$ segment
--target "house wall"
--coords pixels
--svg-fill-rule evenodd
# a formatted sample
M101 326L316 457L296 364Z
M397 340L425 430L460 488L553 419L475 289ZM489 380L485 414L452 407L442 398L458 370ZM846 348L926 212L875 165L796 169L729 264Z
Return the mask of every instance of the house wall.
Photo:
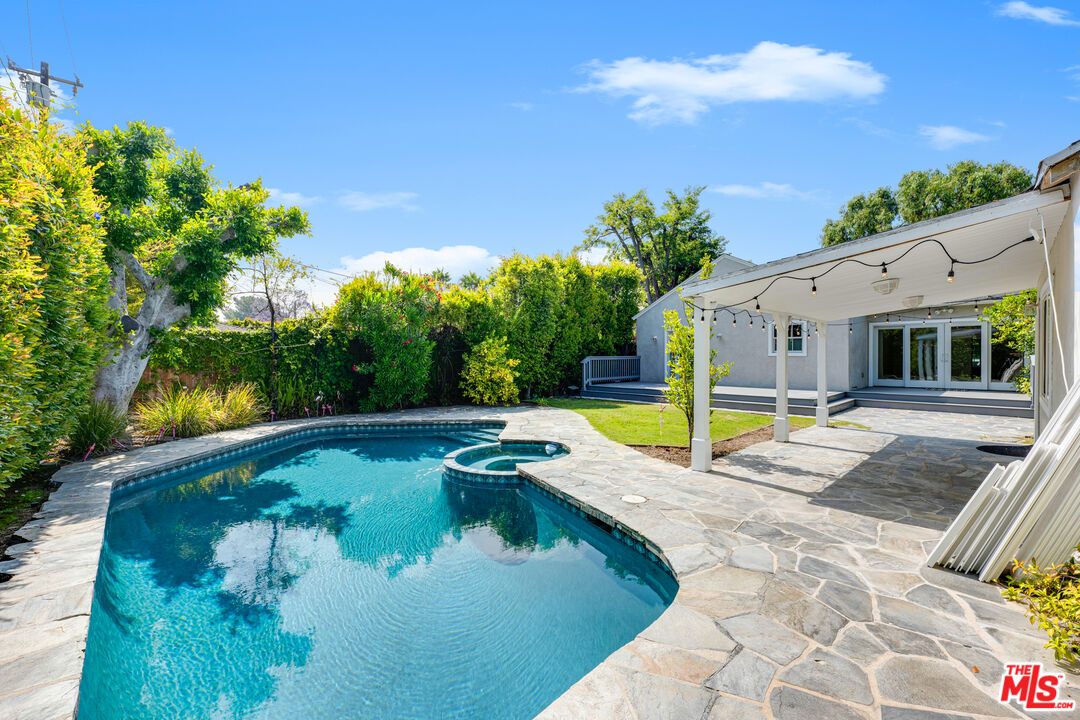
M775 388L776 372L776 356L769 356L768 333L761 331L761 320L755 317L752 329L745 314L740 315L734 328L731 324L731 314L721 311L714 329L712 346L717 352L717 363L732 362L732 372L723 382L728 385ZM847 322L831 323L828 335L829 390L840 391L866 386L867 366L867 326L865 318L856 318L852 320L852 331L849 335ZM641 378L643 382L663 382L665 361L663 314L664 310L677 310L684 323L688 322L681 298L675 293L647 309L637 320L637 351L641 359ZM817 346L821 338L810 330L806 339L806 355L789 355L789 387L793 389L816 389Z
M1041 429L1064 399L1067 379L1070 386L1080 378L1080 356L1076 346L1080 338L1080 273L1076 266L1080 259L1075 228L1077 214L1075 201L1073 202L1049 250L1049 263L1052 270L1053 293L1060 337L1060 352L1057 345L1059 340L1052 327L1038 326L1037 349L1043 347L1042 340L1043 333L1051 333L1052 352L1049 358L1051 389L1049 396L1041 396L1040 387L1033 388L1036 410L1036 429ZM1039 278L1040 302L1044 296L1041 289L1046 286L1048 277L1045 269ZM1074 175L1073 184L1078 179Z
M641 378L643 382L663 382L665 373L665 351L664 347L665 335L663 328L664 312L670 310L678 310L685 324L684 302L676 288L643 310L636 319L636 331L637 353L641 358ZM754 264L727 254L719 256L714 262L713 278L744 270ZM698 279L700 272L689 277L686 282ZM727 320L730 328L730 315Z

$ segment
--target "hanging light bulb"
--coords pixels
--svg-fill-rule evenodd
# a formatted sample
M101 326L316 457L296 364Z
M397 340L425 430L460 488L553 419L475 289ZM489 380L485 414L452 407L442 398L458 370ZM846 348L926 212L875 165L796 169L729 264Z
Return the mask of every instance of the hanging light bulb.
M764 321L762 322L761 331L764 333L766 330L766 324Z
M886 315L885 324L889 324L890 323L890 319L888 314Z
M717 316L715 313L712 318L712 324L714 327L717 323Z
M812 295L817 295L816 278L812 278Z
M760 309L760 304L758 303L758 299L755 295L755 310L760 312L761 308Z
M954 269L954 265L951 265L949 271L947 275L947 282L951 283L954 281L955 275Z
M887 271L887 266L885 262L881 262L881 275L882 279L887 279L888 274Z
M928 308L926 319L930 319L932 318L932 314L930 309Z
M733 315L732 323L732 327L735 328L737 325L737 320L735 316Z
M751 316L749 324L750 328L753 328L754 326L753 318Z
M979 305L977 301L974 306L974 311L976 314L976 316L979 312Z
M849 323L849 335L853 334L853 328Z

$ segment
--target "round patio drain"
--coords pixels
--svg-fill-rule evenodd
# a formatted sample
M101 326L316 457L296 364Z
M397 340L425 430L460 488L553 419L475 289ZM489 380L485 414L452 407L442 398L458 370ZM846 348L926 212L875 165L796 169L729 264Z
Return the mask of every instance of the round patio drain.
M647 501L646 497L634 494L629 494L621 497L622 501L632 504L641 504Z
M975 448L984 452L998 455L1021 458L1026 457L1031 449L1032 445L980 445Z

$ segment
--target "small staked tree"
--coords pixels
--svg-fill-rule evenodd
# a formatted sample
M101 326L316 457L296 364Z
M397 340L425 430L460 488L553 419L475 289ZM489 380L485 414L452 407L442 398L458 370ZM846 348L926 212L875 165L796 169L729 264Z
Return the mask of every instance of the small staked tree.
M296 207L266 207L269 192L258 181L238 187L218 184L210 168L194 150L179 151L163 130L140 122L106 131L86 126L79 133L89 143L88 164L95 167L94 188L109 204L101 219L105 229L106 257L111 273L111 307L123 315L116 346L96 375L95 399L126 409L146 366L151 351L164 331L189 321L210 320L225 303L228 277L236 270L239 261L273 251L279 238L309 232L307 216Z
M674 310L664 311L664 328L667 333L668 372L667 383L663 391L668 402L682 412L686 418L688 426L688 446L692 441L694 434L694 330L690 324L684 324L678 312ZM711 397L713 390L722 378L730 374L732 367L731 361L719 365L715 362L717 351L711 348L712 331L710 327L710 353L709 392ZM692 309L688 307L687 315L693 321Z
M294 258L283 256L275 252L259 255L250 265L236 269L243 275L238 285L244 287L244 297L255 297L252 307L257 316L266 314L270 333L268 380L267 384L271 411L278 412L277 402L278 335L276 325L278 320L296 317L296 293L303 293L295 288L298 282L311 277L307 267Z

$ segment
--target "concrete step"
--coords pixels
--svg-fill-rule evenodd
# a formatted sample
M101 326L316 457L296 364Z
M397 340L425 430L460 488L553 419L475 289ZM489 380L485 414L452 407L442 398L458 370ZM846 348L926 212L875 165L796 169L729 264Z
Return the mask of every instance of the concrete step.
M999 397L989 396L985 393L969 396L959 391L949 395L927 394L914 392L910 393L884 391L872 389L849 390L846 396L859 400L899 401L904 402L934 403L948 405L1013 407L1018 408L1032 408L1031 398L1017 397L1004 393Z
M582 398L648 403L666 402L660 391L634 390L609 390L599 391L594 385L582 394ZM775 402L771 399L764 401L760 398L753 400L744 400L732 399L727 396L714 396L710 406L715 409L722 409L769 414L775 414ZM830 415L849 409L854 406L854 400L843 397L843 393L830 393L830 397L836 397L828 404ZM789 415L813 417L816 413L816 405L789 402Z
M623 396L630 393L647 397L663 398L662 390L655 388L629 387L625 385L615 383L609 385L599 384L590 386L583 395L594 398ZM729 393L713 393L714 400L720 399L724 402L732 402L774 405L775 399L769 395L763 394ZM789 408L797 405L811 407L816 407L816 397L795 397L789 396ZM833 391L828 393L827 398L830 403L845 399L846 393L842 391Z
M1018 407L1006 405L973 403L962 404L956 403L928 402L901 399L895 396L886 400L862 397L850 398L856 407L865 407L887 409L899 409L938 412L961 413L984 415L1029 418L1034 416L1032 407Z

